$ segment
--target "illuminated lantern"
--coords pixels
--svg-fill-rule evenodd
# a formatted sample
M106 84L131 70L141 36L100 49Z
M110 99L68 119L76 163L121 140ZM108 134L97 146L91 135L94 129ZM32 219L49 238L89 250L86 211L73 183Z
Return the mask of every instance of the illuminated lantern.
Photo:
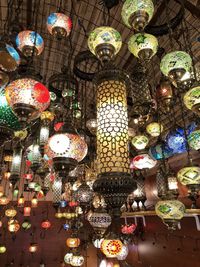
M157 38L152 35L145 33L139 33L135 34L129 39L128 46L129 51L136 57L143 61L149 60L156 54L158 47L158 43Z
M149 138L147 136L143 135L137 135L134 137L133 138L131 142L134 147L138 150L142 150L145 149L149 142Z
M70 34L72 26L72 22L70 18L64 14L60 13L51 13L48 18L47 21L47 28L50 34L57 37L59 39L67 36Z
M4 206L8 204L10 202L9 198L5 195L2 195L0 198L0 205Z
M61 199L62 191L62 182L60 178L56 178L58 179L54 180L52 188L53 192L53 203L59 203Z
M73 253L69 252L65 254L64 258L64 262L67 264L71 264L72 259L73 257Z
M128 246L123 244L122 250L121 251L117 257L118 261L119 259L120 261L125 260L128 255L129 251Z
M48 111L43 111L41 114L40 118L41 120L41 125L40 129L39 138L40 149L43 154L44 152L44 148L47 143L49 138L50 124L54 119L54 114L52 112Z
M76 193L76 198L78 202L82 205L86 205L90 204L91 200L92 202L93 196L93 192L88 185L84 182L85 183L81 184Z
M200 130L195 130L195 131L191 133L188 137L188 143L191 148L195 150L199 150L200 148Z
M80 239L75 237L70 237L72 238L67 238L66 243L66 245L70 248L77 248L80 244Z
M122 9L122 13L121 13L123 21L127 27L131 28L131 27L135 30L139 31L143 31L145 27L149 22L153 16L154 10L154 6L152 1L150 0L139 0L141 1L135 0L126 0L123 5Z
M176 83L181 81L182 78L186 72L190 72L191 70L192 64L192 60L190 56L190 55L183 51L173 51L173 52L166 54L162 59L160 65L161 72L166 76Z
M11 175L10 171L6 171L5 173L4 171L4 177L3 175L4 179L9 180L9 179Z
M91 119L86 122L86 126L90 132L94 135L96 135L97 127L97 120L95 119Z
M198 115L200 115L200 86L196 86L192 88L184 95L184 99L183 100L186 107L190 110L191 110Z
M10 83L5 89L6 98L8 102L8 103L21 122L29 122L39 117L42 111L43 111L48 108L48 107L50 103L50 97L48 89L41 83L37 81L30 78L21 78L23 79L18 79Z
M157 137L162 133L163 129L163 125L157 122L153 122L149 124L148 124L146 128L147 133L153 137Z
M200 167L195 166L191 166L189 167L185 167L180 170L179 171L177 175L177 179L179 180L181 184L186 185L189 189L193 190L198 191L200 187Z
M16 216L17 212L12 206L11 208L10 208L5 211L5 215L10 218L12 218Z
M31 207L27 206L25 207L24 208L24 216L26 217L30 217L31 213L30 215L31 211Z
M38 200L36 196L34 196L31 201L31 206L32 208L36 208L38 205Z
M10 72L15 71L20 63L20 57L18 53L15 49L15 48L10 45L6 44L5 45L2 41L0 44L0 69L4 70L2 71ZM0 74L2 82L4 79L4 84L8 82L8 76L7 76Z
M156 166L157 162L157 161L152 158L147 154L141 154L139 155L134 157L132 161L131 162L131 168L134 168L142 170L143 169L150 169Z
M30 229L31 228L31 224L29 220L24 220L23 224L22 222L22 227L25 231Z
M103 62L106 62L111 60L118 53L121 48L122 44L122 41L120 33L113 28L111 27L106 26L102 27L99 27L92 31L89 35L88 42L88 46L90 50L93 54L97 56L97 58Z
M12 233L13 233L17 232L20 228L20 226L17 220L13 219L10 219L8 222L8 230Z
M0 254L4 254L6 251L6 246L2 244L0 244Z
M175 176L171 174L172 175L168 175L167 177L168 187L169 191L176 195L177 194L178 196L178 185L177 181L176 176Z
M185 211L185 207L183 203L177 200L161 200L163 201L158 201L155 207L156 214L157 214L169 228L174 230L176 227L179 221L183 218Z
M135 224L127 225L128 224L124 225L121 227L121 232L124 234L128 234L126 235L131 234L132 234L136 229L137 226Z
M74 267L78 266L76 267L81 266L84 264L84 257L80 255L73 255L72 259L70 263L71 266L76 266Z
M117 257L121 253L123 245L121 241L117 239L104 239L101 244L101 248L100 248L103 254L108 258L113 258Z
M105 239L102 238L100 239L95 239L93 242L94 247L99 249L101 246L101 242Z
M48 219L43 221L42 220L41 227L46 230L50 228L51 227L51 223Z
M46 151L45 151L47 155L50 159L53 159L53 166L55 171L59 173L61 177L67 174L71 170L75 168L78 163L79 162L84 159L87 153L88 148L86 143L84 139L78 134L77 134L75 130L71 128L71 129L65 124L60 127L59 131L49 138L48 143L46 147Z
M44 42L41 36L37 33L33 31L27 30L26 30L19 33L16 38L16 44L18 49L27 57L36 56L41 54L44 48Z
M162 79L160 82L160 83L156 88L156 97L157 103L159 107L162 111L162 112L166 114L168 111L169 113L171 106L172 108L173 100L173 93L172 86L170 81L166 79Z
M30 146L28 147L26 151L27 155L27 159L31 162L31 168L34 172L35 171L39 168L42 157L40 152L40 148L38 144L35 142Z
M15 147L13 154L12 162L11 167L11 175L10 180L14 182L15 184L16 182L20 177L21 172L22 156L23 148L20 146L16 146L18 147Z
M29 251L30 253L34 253L37 252L38 248L38 244L36 243L31 243L29 247Z

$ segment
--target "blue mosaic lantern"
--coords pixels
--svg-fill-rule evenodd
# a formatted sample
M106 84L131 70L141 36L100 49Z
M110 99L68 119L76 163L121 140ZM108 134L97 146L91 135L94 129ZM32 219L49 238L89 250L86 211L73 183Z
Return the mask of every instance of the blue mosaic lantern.
M149 154L153 159L158 160L166 159L172 156L173 156L173 152L167 145L163 143L164 144L158 144L154 146L150 147L149 152Z
M0 68L5 71L10 72L15 71L20 63L20 57L18 53L15 49L15 48L10 45L6 44L1 44L0 47Z

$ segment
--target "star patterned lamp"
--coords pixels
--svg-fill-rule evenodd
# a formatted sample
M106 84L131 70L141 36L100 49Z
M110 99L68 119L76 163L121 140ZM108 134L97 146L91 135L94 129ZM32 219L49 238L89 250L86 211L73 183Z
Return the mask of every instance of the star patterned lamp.
M70 34L72 26L72 22L70 18L64 14L62 13L51 13L48 18L47 21L47 28L50 34L57 37L59 39L66 37Z
M142 61L146 61L151 59L156 53L157 52L158 44L157 38L152 35L145 33L136 33L138 34L134 34L129 40L128 45L129 50L134 56L138 58Z
M147 25L153 16L154 10L154 6L152 1L150 0L126 0L123 5L122 9L122 13L121 13L123 21L127 27L131 28L131 27L135 30L140 32L144 30L145 26L147 26Z

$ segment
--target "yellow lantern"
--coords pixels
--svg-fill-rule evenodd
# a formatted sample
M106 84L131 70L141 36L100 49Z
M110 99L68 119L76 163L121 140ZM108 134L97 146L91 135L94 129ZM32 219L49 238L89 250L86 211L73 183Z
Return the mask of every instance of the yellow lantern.
M108 258L114 258L118 256L121 252L123 247L123 243L118 239L104 239L101 243L101 248L100 248L103 254Z
M147 136L143 135L138 135L134 137L131 142L132 144L137 150L141 150L145 149L149 142L149 138Z
M14 208L15 207L12 207L10 208L5 211L5 215L10 218L12 218L16 216L17 212Z
M10 219L8 223L8 230L12 233L13 233L17 232L20 228L19 222L17 220L11 219Z
M75 237L69 237L71 238L67 238L66 243L66 245L70 248L77 248L80 244L80 239Z
M147 133L153 137L158 137L163 131L163 125L157 122L151 122L151 123L147 125L146 129Z

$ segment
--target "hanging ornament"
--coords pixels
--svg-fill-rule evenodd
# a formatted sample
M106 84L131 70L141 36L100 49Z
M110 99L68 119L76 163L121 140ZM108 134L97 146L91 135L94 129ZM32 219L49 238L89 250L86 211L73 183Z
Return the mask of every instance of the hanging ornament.
M153 137L158 137L163 131L163 125L160 123L156 122L153 122L149 123L146 127L146 129L147 133Z
M16 70L20 63L20 57L18 53L13 46L10 45L3 42L3 40L1 40L0 43L0 69L7 72L11 72ZM1 80L0 84L3 85L3 84L5 85L8 81L9 80L7 75L1 72L0 73Z
M123 243L118 239L104 239L101 243L101 248L100 248L103 254L108 258L114 258L118 256L122 251Z
M172 107L173 101L173 91L171 83L169 80L162 78L159 85L156 88L156 98L158 105L159 109L165 114L169 112Z
M191 110L198 115L200 115L200 86L195 86L193 87L187 92L186 93L184 96L183 100L186 107L190 110Z
M138 150L144 150L148 144L149 142L149 138L147 136L143 135L136 135L131 141L131 142L135 149L136 148Z
M188 143L191 148L195 150L199 150L200 148L200 130L197 130L193 131L193 132L189 134L188 139Z
M72 22L70 18L64 14L60 13L51 13L48 18L47 21L47 28L50 34L58 38L59 39L66 37L70 34L72 27Z

